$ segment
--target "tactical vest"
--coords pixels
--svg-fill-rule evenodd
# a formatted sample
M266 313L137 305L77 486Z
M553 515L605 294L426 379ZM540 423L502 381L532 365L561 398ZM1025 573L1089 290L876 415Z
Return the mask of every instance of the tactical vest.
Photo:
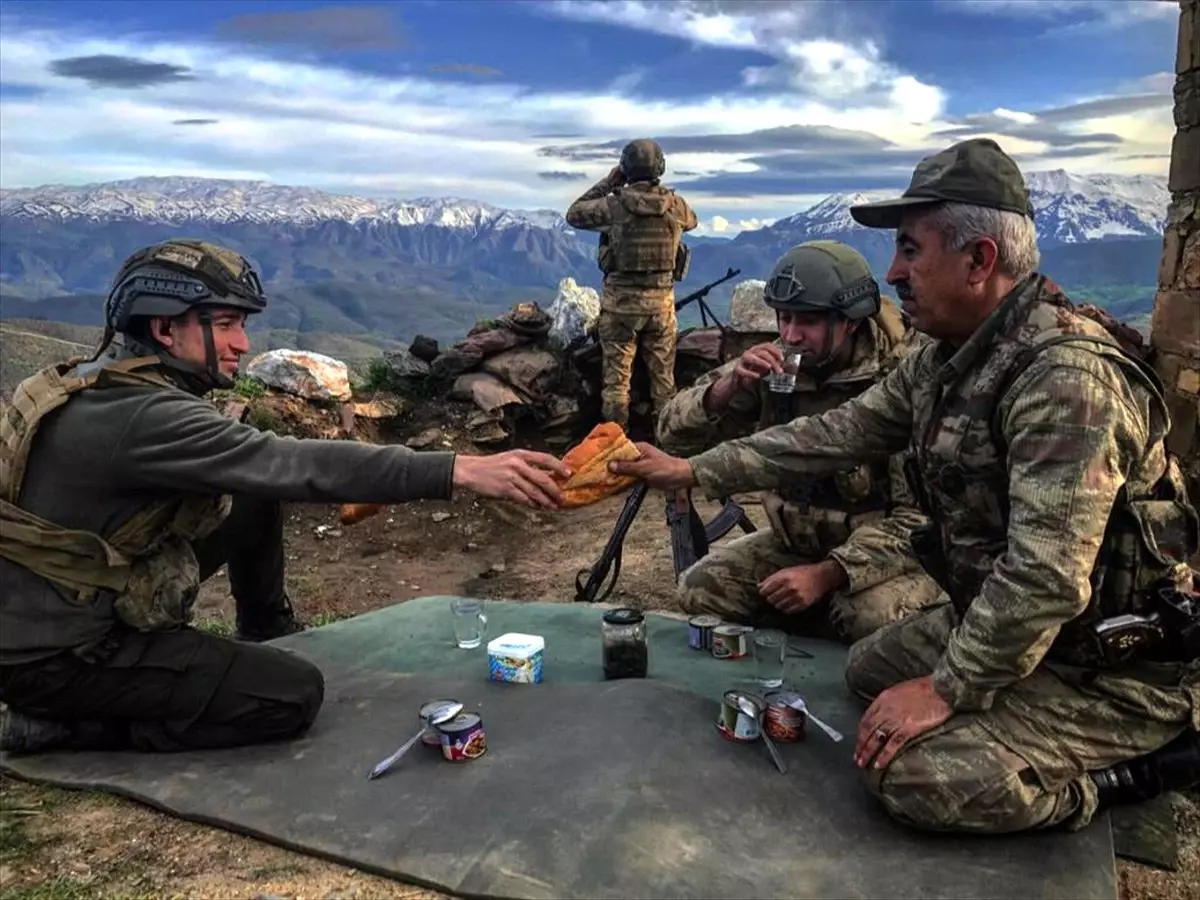
M805 479L764 496L763 509L774 531L792 551L806 555L822 555L846 542L858 527L885 516L893 503L893 481L898 478L903 489L903 472L894 461L885 459L864 463L830 475ZM781 397L769 391L765 383L760 386L760 417L757 431L787 421L797 416L817 415L852 399L888 374L903 359L902 345L909 333L897 307L886 302L872 319L877 327L879 372L871 379L812 392L795 393Z
M166 630L187 623L199 588L199 567L190 542L213 532L231 510L231 497L191 494L159 501L138 510L106 539L92 532L68 529L27 512L18 505L33 441L42 420L83 390L122 386L176 387L153 368L162 364L157 357L138 357L102 366L81 376L74 372L79 359L49 367L18 384L11 405L0 422L0 556L74 593L79 603L92 603L101 589L115 592L114 610L125 623L140 631Z
M1036 298L990 344L974 384L966 394L949 384L940 399L931 385L921 390L914 403L913 491L919 496L941 543L941 572L933 572L959 611L964 614L1007 547L1009 485L1005 443L999 424L1000 402L1016 377L1028 368L1036 354L1060 343L1084 348L1117 362L1130 379L1145 386L1164 417L1167 413L1160 382L1150 365L1128 352L1099 323L1078 313L1053 282L1039 275ZM1154 590L1168 585L1186 590L1192 577L1186 560L1196 552L1200 523L1187 498L1179 464L1162 450L1163 473L1148 492L1131 497L1124 486L1116 498L1091 577L1092 597L1084 613L1062 627L1047 657L1076 665L1099 666L1089 630L1097 621L1129 613L1144 614L1152 608Z
M608 199L613 223L608 232L601 236L598 261L603 273L654 274L671 273L675 281L683 280L688 266L689 255L681 243L682 233L681 224L670 211L670 206L662 213L648 213L637 209L637 195L616 191Z

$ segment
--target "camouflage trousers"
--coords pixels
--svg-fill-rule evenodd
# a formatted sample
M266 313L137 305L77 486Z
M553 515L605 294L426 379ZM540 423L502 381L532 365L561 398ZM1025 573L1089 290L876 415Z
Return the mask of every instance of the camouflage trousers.
M869 635L885 625L938 602L942 591L921 571L901 575L852 594L836 593L799 614L785 615L778 612L758 592L758 583L781 569L820 561L802 556L789 549L769 530L760 530L716 547L681 575L677 589L679 606L689 614L715 614L727 621L782 628L793 633L839 640L849 643Z
M628 423L630 386L635 358L640 352L649 377L651 397L655 413L662 410L675 393L674 370L678 326L673 304L668 301L663 312L652 314L627 314L601 310L597 324L597 333L602 351L603 384L601 398L603 419L626 427Z
M1005 833L1062 826L1072 831L1087 826L1097 811L1097 790L1087 774L1156 750L1186 730L1193 715L1186 692L1152 686L1173 681L1159 672L1149 685L1129 678L1105 677L1066 667L1052 671L1044 665L1008 689L999 692L988 712L960 714L906 746L882 772L870 771L868 785L890 815L910 825L936 831ZM888 626L852 646L845 675L851 690L869 701L892 685L931 673L941 656L957 617L952 606L945 604Z

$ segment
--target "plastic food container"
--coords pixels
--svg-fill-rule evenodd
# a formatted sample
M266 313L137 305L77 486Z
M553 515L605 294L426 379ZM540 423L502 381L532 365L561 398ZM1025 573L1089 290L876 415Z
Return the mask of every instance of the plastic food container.
M509 633L500 636L489 642L487 647L489 659L489 679L493 681L515 683L541 683L543 679L543 658L545 642L543 637L518 633Z

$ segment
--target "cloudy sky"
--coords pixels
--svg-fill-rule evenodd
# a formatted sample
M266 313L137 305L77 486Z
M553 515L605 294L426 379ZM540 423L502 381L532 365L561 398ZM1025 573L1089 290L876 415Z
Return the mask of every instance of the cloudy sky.
M1171 102L1178 5L1172 0L451 0L332 5L318 2L219 0L180 2L5 2L0 11L0 185L6 188L171 174L268 180L366 196L472 198L505 207L562 209L613 165L625 140L647 136L659 138L668 156L667 180L694 202L706 230L729 233L801 210L831 191L902 188L919 157L965 136L995 136L1027 169L1166 174L1172 133Z

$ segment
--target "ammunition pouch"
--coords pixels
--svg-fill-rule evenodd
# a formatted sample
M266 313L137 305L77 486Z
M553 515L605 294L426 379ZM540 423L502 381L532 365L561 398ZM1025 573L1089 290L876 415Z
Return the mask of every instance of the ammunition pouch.
M115 614L126 624L139 631L163 630L186 624L199 589L199 567L190 542L213 532L224 520L232 507L231 496L188 495L149 501L106 537L86 530L70 529L30 513L18 504L33 439L46 414L64 405L77 392L113 386L132 385L161 389L174 388L172 383L156 373L157 357L130 359L104 366L83 377L72 373L76 361L47 368L22 382L15 391L12 411L0 423L0 555L68 592L78 604L93 603L101 590L113 593Z
M170 630L187 624L200 587L199 565L191 545L178 535L168 535L153 555L137 559L130 568L128 583L114 601L114 611L123 622L135 630L144 632Z
M672 274L674 282L682 282L686 277L690 268L691 254L690 248L684 243L681 240L676 251L675 262Z

